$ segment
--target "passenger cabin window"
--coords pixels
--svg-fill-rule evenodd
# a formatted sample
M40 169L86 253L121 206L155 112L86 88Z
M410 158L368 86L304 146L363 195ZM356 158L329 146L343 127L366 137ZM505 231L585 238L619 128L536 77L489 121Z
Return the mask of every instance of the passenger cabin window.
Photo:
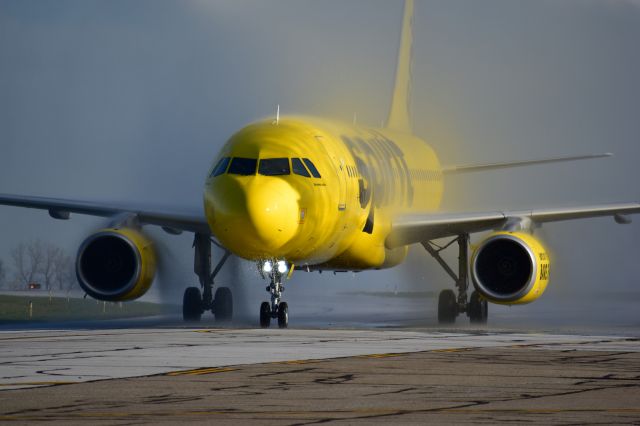
M228 172L230 174L245 175L253 175L256 173L257 159L246 158L238 157L234 157L231 162Z
M311 176L300 159L298 158L292 158L291 160L293 173L304 177L311 177Z
M303 158L303 160L305 164L311 173L314 178L320 178L321 176L320 174L313 163L307 158Z
M270 159L264 159L260 160L259 169L259 174L269 176L286 175L290 175L290 167L288 158L274 158Z
M224 174L226 171L230 161L230 157L223 157L218 163L213 170L210 176L215 177Z

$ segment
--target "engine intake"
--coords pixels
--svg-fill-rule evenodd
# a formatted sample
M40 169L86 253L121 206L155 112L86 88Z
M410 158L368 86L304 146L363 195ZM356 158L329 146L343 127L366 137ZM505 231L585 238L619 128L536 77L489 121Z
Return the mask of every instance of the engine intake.
M471 268L472 277L475 288L486 298L494 303L511 304L521 304L530 302L540 297L546 288L549 276L549 257L540 242L530 235L522 233L510 232L498 232L490 236L480 244L473 256Z
M87 294L99 300L116 301L132 300L141 296L148 290L155 276L156 264L156 258L151 241L141 232L131 229L104 229L88 237L82 244L78 252L76 264L76 272L80 285Z

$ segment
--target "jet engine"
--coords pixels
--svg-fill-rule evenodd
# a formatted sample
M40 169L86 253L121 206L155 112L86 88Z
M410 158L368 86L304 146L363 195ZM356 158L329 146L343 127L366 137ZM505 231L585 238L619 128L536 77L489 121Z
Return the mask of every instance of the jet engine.
M540 242L531 235L518 232L498 232L491 235L477 247L472 258L471 273L475 288L484 297L491 302L501 304L522 304L532 302L542 295L548 284L550 264L548 254Z
M98 300L115 301L123 301L135 299L143 295L150 287L156 273L156 255L151 241L141 232L130 228L111 229L102 229L88 237L81 245L78 252L76 263L76 272L80 285L86 293Z

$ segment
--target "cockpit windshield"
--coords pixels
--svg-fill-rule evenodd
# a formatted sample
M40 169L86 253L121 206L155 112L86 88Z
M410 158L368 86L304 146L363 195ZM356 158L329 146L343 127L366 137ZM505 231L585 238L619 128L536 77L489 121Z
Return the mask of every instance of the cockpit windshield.
M234 157L232 160L228 170L228 174L249 175L253 175L256 173L257 159L246 158L238 157Z
M294 174L306 177L311 177L308 170L305 167L302 162L299 158L293 158L291 159L292 165L292 169Z
M211 177L215 177L226 173L246 176L255 175L257 171L260 175L269 176L277 176L294 174L298 176L320 178L321 176L313 163L307 158L272 158L260 159L258 165L258 159L238 157L223 157L212 170Z
M223 157L218 163L211 173L211 177L215 177L225 173L229 164L230 160L230 157Z
M315 178L320 178L321 176L320 174L313 163L307 158L303 158L303 160L305 164L306 165L313 176Z
M273 158L271 159L261 159L259 166L259 174L269 176L286 175L290 175L290 167L288 158Z

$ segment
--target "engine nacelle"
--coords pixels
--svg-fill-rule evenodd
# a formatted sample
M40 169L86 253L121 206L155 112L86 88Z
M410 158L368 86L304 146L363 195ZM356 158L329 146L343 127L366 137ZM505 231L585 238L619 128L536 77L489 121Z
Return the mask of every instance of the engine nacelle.
M152 283L156 272L156 255L151 241L139 231L127 228L120 229L103 229L89 236L82 244L79 249L76 262L76 272L80 285L87 294L99 300L116 301L122 301L135 299L141 296L148 290Z
M550 263L548 254L540 242L531 235L517 232L498 232L491 235L480 244L474 253L471 265L471 274L475 288L484 297L493 303L504 304L522 304L532 302L542 295L548 284Z

